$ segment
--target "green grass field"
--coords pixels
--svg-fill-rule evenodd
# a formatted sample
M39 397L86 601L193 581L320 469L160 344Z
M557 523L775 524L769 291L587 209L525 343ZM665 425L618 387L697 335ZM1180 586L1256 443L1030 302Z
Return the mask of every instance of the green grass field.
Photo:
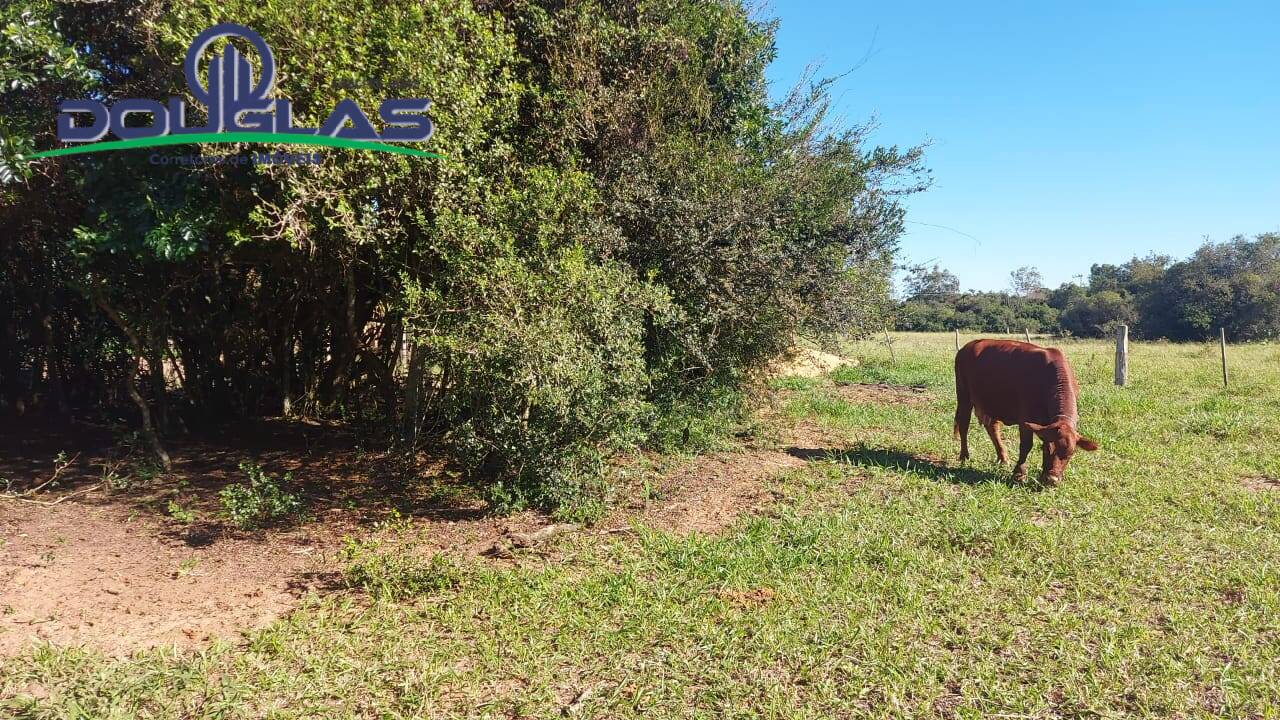
M144 653L122 661L71 649L44 648L8 661L0 672L0 713L22 718L583 717L977 718L1280 717L1280 492L1264 480L1280 478L1280 346L1230 347L1234 384L1223 390L1216 345L1133 344L1130 388L1112 385L1112 347L1102 342L1061 343L1081 379L1081 430L1103 447L1074 459L1061 488L1011 484L979 426L971 430L976 463L959 469L952 432L951 335L898 336L893 364L882 341L849 345L862 365L837 371L835 381L925 385L921 403L850 402L830 380L779 380L786 416L815 424L836 441L823 456L774 480L778 505L715 536L577 534L560 541L553 561L506 565L487 560L414 560L411 554L353 545L350 579L378 590L321 596L240 646L218 645L198 654ZM20 692L33 682L49 693L38 700Z

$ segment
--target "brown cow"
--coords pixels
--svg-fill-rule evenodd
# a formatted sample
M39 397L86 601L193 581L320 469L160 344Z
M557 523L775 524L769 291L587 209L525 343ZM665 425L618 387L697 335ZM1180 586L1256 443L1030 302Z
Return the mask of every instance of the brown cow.
M971 412L975 413L993 441L1000 464L1007 464L1007 455L1000 434L1000 424L1018 424L1020 431L1019 457L1014 472L1015 479L1022 479L1026 473L1025 465L1036 435L1042 439L1043 461L1040 482L1051 485L1059 483L1066 467L1077 448L1089 451L1097 450L1097 443L1078 434L1078 383L1066 359L1059 350L1021 342L982 339L970 342L958 351L955 360L957 400L954 429L961 442L960 461L968 460L968 434Z

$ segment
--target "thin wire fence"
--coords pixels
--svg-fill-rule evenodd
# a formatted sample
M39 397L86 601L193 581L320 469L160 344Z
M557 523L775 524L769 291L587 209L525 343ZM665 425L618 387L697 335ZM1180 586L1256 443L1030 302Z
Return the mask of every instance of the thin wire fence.
M892 332L886 329L881 336L868 338L851 344L848 349L852 351L878 346L887 350L889 362L897 364L899 355L898 348L901 342L909 339L912 345L926 343L931 346L935 344L943 351L957 351L966 343L979 338L1013 340L1045 346L1059 347L1063 349L1088 347L1092 351L1088 359L1092 367L1099 359L1098 350L1110 342L1114 345L1113 376L1115 385L1123 387L1142 380L1130 377L1130 357L1133 345L1130 340L1128 325L1117 326L1112 339L1054 335L1050 333L1033 333L1026 329L1021 332L991 333L964 333L958 330L946 333ZM1220 328L1216 341L1207 346L1216 345L1216 359L1221 371L1221 381L1224 388L1230 386L1231 377L1228 344L1225 328ZM1143 342L1141 346L1182 345L1206 347L1205 343L1170 343L1166 341Z

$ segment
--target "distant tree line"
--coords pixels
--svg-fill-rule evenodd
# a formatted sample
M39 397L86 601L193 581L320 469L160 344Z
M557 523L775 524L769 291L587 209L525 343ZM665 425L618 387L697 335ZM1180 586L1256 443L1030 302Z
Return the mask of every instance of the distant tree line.
M1051 291L1040 287L1039 274L1032 268L1021 268L1012 274L1010 292L960 292L958 278L940 267L910 267L904 284L905 298L897 307L896 326L900 330L939 331L956 329L984 332L1047 332L1088 337L1108 335L1119 325L1128 325L1135 337L1181 341L1208 339L1222 328L1236 341L1280 338L1280 233L1268 233L1249 238L1241 236L1222 243L1206 243L1187 259L1178 262L1165 255L1150 255L1118 265L1094 264L1085 283L1066 283Z
M447 0L233 0L210 2L29 0L0 7L0 413L130 414L161 455L165 439L207 422L261 415L348 419L385 430L409 456L427 446L479 481L497 505L563 507L600 498L609 453L671 428L687 437L691 420L671 421L727 395L802 335L858 334L881 327L892 305L890 277L903 214L897 198L925 184L920 151L867 145L867 129L832 120L827 82L810 78L780 103L770 101L765 69L775 55L775 25L738 0L515 0L500 3ZM316 127L339 99L352 98L369 113L386 97L431 97L438 161L329 149L321 166L154 166L146 150L26 162L23 155L53 147L56 108L66 98L190 98L181 67L188 45L199 32L229 17L266 37L282 70L277 95L292 99L296 125Z

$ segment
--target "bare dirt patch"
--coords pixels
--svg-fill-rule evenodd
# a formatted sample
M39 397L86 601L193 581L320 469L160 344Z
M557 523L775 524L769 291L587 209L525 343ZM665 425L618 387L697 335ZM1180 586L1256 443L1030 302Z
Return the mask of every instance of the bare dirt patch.
M855 384L838 384L834 390L838 396L847 401L860 403L908 405L915 406L928 404L930 400L926 387L888 384L884 383L859 383Z
M50 507L4 502L0 507L0 533L5 541L0 551L0 655L19 651L34 641L49 641L64 645L90 644L108 653L123 653L139 648L173 644L189 646L265 624L295 605L300 595L324 582L331 558L325 551L334 545L333 528L317 525L295 532L277 534L270 538L228 537L201 547L191 547L155 517L132 513L128 508L65 503Z
M215 637L236 640L242 631L262 627L292 610L308 592L330 592L341 587L338 554L344 536L369 532L356 513L335 508L294 529L247 533L214 527L188 531L161 517L125 505L68 503L47 507L5 501L0 505L0 656L21 651L34 642L47 641L62 645L87 645L114 655L157 646L200 647ZM413 518L414 527L426 550L445 550L468 556L481 555L504 536L530 531L547 523L540 514L529 512L507 517L482 516L471 519Z
M763 587L750 590L723 590L716 593L719 597L735 607L744 608L759 607L767 604L775 598L777 594L772 588Z
M56 453L65 448L70 461L54 483L24 498L46 504L0 498L0 656L21 652L35 642L87 646L117 656L157 646L200 648L216 637L235 641L243 631L262 627L293 610L307 593L342 590L340 552L344 537L384 533L379 521L392 517L408 518L421 550L503 559L494 548L522 548L521 538L538 538L551 521L539 512L494 517L470 491L433 479L429 461L425 479L404 482L388 456L357 447L340 427L268 422L171 444L174 472L120 489L103 481L106 469L126 475L134 470L138 457L120 458L107 433L94 433L91 438L42 431L36 439L9 441L0 457L0 472L11 495L36 488L54 475ZM673 533L718 532L741 516L778 501L768 481L806 461L777 449L750 449L698 457L650 475L650 496L615 511L600 528L624 526L634 521ZM255 461L274 474L294 473L291 489L305 496L310 519L295 526L251 532L237 530L219 517L217 491L244 478L238 463ZM170 499L197 515L195 522L183 524L166 514Z
M0 445L0 473L7 496L0 499L0 656L23 650L33 642L91 646L114 655L157 646L199 647L215 636L235 640L240 631L260 627L293 609L307 592L332 590L340 584L338 553L344 536L376 532L377 522L390 517L409 517L426 547L477 556L505 534L530 531L547 521L535 512L495 518L466 487L449 486L426 460L424 474L407 481L387 455L359 447L341 427L267 421L170 443L174 472L152 478L138 471L145 460L113 446L110 433L82 427L6 427ZM238 464L253 461L275 474L294 473L288 489L303 496L310 518L294 527L248 532L238 530L219 517L218 490L245 477ZM168 516L170 500L196 518L185 525ZM53 459L63 450L69 463Z
M1241 482L1244 487L1255 492L1280 492L1280 478L1276 478L1267 476L1249 476L1241 479Z
M713 533L721 530L742 516L777 500L769 488L769 480L789 470L804 466L804 460L778 450L754 450L745 452L727 452L698 457L662 478L657 488L657 499L637 509L632 509L633 516L647 526L679 534L698 532Z

